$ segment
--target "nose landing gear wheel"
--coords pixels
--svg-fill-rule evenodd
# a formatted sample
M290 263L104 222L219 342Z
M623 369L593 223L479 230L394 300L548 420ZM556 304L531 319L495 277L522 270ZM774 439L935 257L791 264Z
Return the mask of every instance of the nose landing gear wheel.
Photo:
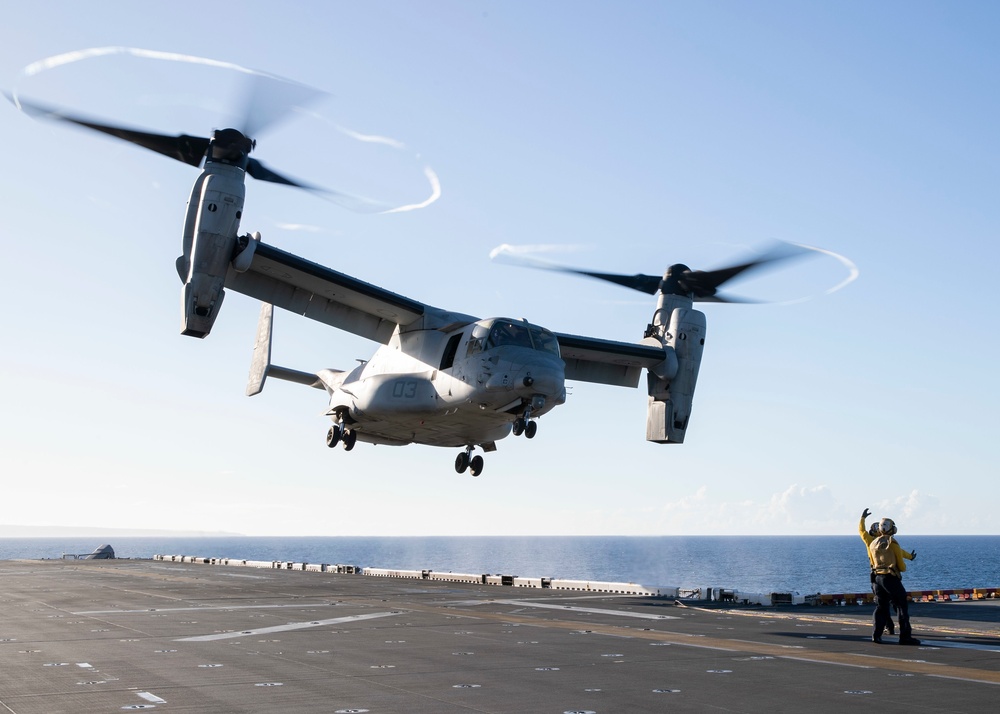
M525 420L519 417L513 422L512 430L513 436L520 436L524 432L526 427Z
M537 429L537 422L531 421L526 424L525 429L525 434L526 438L531 439L536 435Z
M335 425L331 426L326 435L326 443L329 448L333 448L338 444L341 439L341 431L339 425Z

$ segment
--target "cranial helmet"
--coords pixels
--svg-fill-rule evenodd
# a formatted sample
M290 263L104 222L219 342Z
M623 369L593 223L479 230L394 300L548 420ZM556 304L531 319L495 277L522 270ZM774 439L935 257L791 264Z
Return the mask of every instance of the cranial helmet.
M877 537L880 535L880 521L873 521L868 529L868 533L870 536Z
M892 535L896 533L897 529L893 520L889 518L883 518L879 523L879 530L882 535Z

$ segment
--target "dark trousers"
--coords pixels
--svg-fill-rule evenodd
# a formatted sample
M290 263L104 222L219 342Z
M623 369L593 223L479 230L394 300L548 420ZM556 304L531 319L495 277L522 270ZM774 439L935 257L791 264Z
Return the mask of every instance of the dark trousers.
M878 589L876 583L876 574L874 570L870 570L870 575L871 589L877 603ZM890 634L894 634L894 626L890 615L887 611L885 625L887 626ZM883 633L877 631L876 635L879 636Z
M890 607L895 607L898 615L900 640L905 640L912 637L911 627L908 614L907 593L899 577L891 574L881 574L876 576L875 588L876 608L874 615L874 636L880 636L890 617Z

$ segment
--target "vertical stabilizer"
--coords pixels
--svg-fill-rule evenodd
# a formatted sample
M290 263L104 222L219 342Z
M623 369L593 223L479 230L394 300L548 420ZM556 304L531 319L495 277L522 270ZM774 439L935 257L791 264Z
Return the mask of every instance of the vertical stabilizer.
M247 396L254 396L262 391L271 363L271 335L273 319L273 305L264 302L261 309L252 357L246 392Z

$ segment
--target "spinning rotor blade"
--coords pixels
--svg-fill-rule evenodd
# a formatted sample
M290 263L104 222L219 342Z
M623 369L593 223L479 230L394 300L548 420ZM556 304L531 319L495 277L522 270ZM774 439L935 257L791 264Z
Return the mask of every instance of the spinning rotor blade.
M319 196L350 210L360 213L376 213L384 211L390 207L386 204L362 197L317 186L284 176L270 169L256 159L249 159L246 171L249 175L258 180L270 182L302 189L315 193Z
M568 268L554 267L553 270L586 276L610 282L651 295L657 294L662 278L658 276L639 274L633 276L585 271Z
M173 136L158 134L104 124L40 105L26 102L20 99L7 95L9 100L23 111L31 116L63 121L103 133L138 145L195 167L199 166L208 148L209 139L182 134Z
M685 269L677 283L683 293L693 293L695 301L722 303L755 302L751 300L717 295L712 287L715 274L734 271L731 278L750 267L749 265L708 272L700 271L691 271L683 266L678 266ZM638 274L630 276L569 269L559 269L563 272L578 274L610 282L654 296L659 293L664 280L661 276ZM727 277L713 284L720 285L730 278Z
M295 109L315 101L327 93L290 80L250 70L244 70L246 79L238 113L233 118L240 133L252 140L262 131L289 116ZM153 133L107 124L40 104L26 101L7 92L6 97L17 107L31 116L68 122L124 140L193 166L199 166L211 139L182 134L174 136ZM272 172L258 169L250 174L258 179L294 186L307 187Z
M727 282L750 271L788 259L812 252L807 248L786 243L778 243L774 248L753 260L735 265L709 271L693 270L682 264L676 264L669 267L663 276L642 274L628 275L597 272L565 267L534 260L521 260L515 261L533 267L586 276L612 283L651 295L660 293L682 295L689 295L697 302L734 303L751 303L756 301L716 294L718 289Z
M809 251L804 248L785 243L780 243L759 257L746 262L709 271L693 270L682 264L676 264L669 267L662 278L646 275L626 276L621 281L620 276L583 273L651 294L662 292L666 294L689 295L697 302L734 303L755 301L719 295L717 290L727 282L750 271L794 257L800 256Z
M249 159L246 171L249 175L258 180L266 181L284 185L316 191L324 191L324 189L291 179L281 175L264 166L261 162L256 159Z
M211 139L183 134L172 136L106 124L39 104L31 103L8 94L7 98L17 107L30 116L66 122L105 134L137 145L198 168L210 147ZM247 160L246 172L255 179L310 191L332 202L359 213L377 213L390 208L386 204L366 198L332 190L285 176L274 171L256 159L251 158ZM216 141L244 142L249 146L253 145L244 133L238 130L223 130L215 133Z
M683 292L694 294L695 301L733 302L734 300L716 296L717 289L725 283L748 271L774 262L792 257L791 253L783 251L780 254L773 250L771 253L749 262L710 271L691 271L687 268L677 279L678 285Z
M316 101L328 94L321 90L286 79L258 72L252 72L247 77L242 100L242 110L237 116L237 127L247 136L256 137L265 130L285 119L296 110Z

